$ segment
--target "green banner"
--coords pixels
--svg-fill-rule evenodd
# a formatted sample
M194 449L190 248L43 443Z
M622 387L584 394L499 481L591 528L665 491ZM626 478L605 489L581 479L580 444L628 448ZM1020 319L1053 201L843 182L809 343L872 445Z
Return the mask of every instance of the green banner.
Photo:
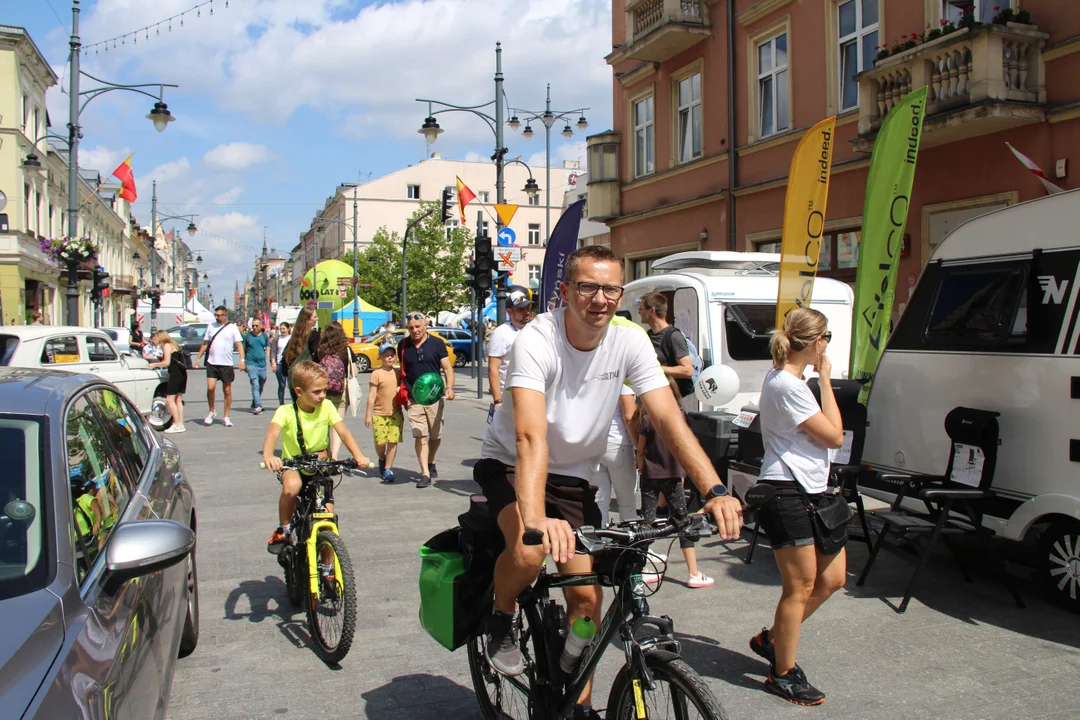
M886 116L876 138L869 169L857 268L853 327L850 377L864 382L859 402L866 403L881 355L889 335L900 258L922 130L927 89L923 87L905 96Z

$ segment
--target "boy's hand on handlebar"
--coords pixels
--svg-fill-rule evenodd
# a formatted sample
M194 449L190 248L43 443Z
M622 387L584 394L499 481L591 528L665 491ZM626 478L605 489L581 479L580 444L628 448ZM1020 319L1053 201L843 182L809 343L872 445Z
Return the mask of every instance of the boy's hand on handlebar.
M362 454L354 456L355 463L357 468L362 469L368 469L372 467L372 461L368 458Z
M264 456L264 465L267 470L271 472L279 472L283 467L282 461L279 457L272 455L268 456Z
M722 540L733 540L739 537L743 522L743 512L742 503L730 495L715 497L706 503L703 509L706 512L711 513L716 522L719 535Z
M564 520L543 517L524 522L525 530L533 530L543 533L543 541L542 545L545 553L550 554L556 563L567 562L575 556L576 548L576 539L570 524Z

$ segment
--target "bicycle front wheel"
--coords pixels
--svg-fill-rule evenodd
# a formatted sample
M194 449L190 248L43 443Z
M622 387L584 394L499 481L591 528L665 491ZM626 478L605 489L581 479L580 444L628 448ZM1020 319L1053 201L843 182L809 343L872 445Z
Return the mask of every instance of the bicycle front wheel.
M355 630L357 603L353 568L343 540L330 530L320 530L316 544L316 558L319 565L319 598L309 597L307 607L308 623L313 642L313 650L320 659L329 664L339 663L349 653ZM333 563L328 570L321 567L329 561Z
M610 692L606 717L610 720L635 720L641 717L657 720L668 718L683 720L728 720L728 715L719 701L711 692L702 678L688 665L680 659L665 661L653 656L646 655L646 662L654 678L653 689L648 691L642 684L640 691L640 698L636 696L631 669L625 665L617 675ZM639 699L645 710L644 715L638 711Z
M468 659L475 692L485 720L530 720L529 685L529 678L527 673L511 678L504 676L491 666L487 659L485 652L486 641L484 633L481 628L468 642Z

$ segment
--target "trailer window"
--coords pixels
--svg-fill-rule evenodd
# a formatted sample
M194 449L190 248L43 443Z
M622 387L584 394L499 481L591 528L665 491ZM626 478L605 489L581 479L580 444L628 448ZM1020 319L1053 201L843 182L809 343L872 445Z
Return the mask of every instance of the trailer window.
M926 340L937 340L949 343L964 341L983 343L997 343L1024 336L1026 329L1026 315L1022 318L1018 317L1023 300L1027 265L1018 266L1014 264L1010 266L947 269L942 278L930 315L926 330Z
M732 304L725 304L725 335L728 354L732 360L767 360L772 358L769 349L770 332L775 328L776 304Z

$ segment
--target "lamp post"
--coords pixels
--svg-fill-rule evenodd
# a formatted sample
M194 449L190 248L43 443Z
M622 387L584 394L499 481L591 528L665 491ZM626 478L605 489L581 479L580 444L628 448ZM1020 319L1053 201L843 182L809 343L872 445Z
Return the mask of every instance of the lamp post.
M193 237L197 230L193 220L198 215L185 215L181 216L163 215L159 218L157 211L156 180L152 184L151 219L151 275L149 292L151 297L151 333L156 332L157 328L157 310L160 300L160 289L157 284L157 259L156 236L159 220L188 220L187 233ZM174 285L175 283L175 243L173 247L174 267Z
M501 42L496 42L495 98L491 101L476 106L460 106L435 100L417 99L428 104L428 115L419 131L429 144L433 144L443 131L438 125L435 115L448 112L469 112L485 121L495 134L495 149L492 158L496 165L496 187L497 203L501 204L505 202L504 189L504 157L508 151L504 145L503 131L505 102L501 56ZM498 323L502 322L505 315L506 295L505 288L496 288L497 313ZM480 111L494 105L494 117ZM501 220L497 220L496 237L501 226ZM404 307L405 296L404 277L402 299ZM440 106L440 110L434 110L435 105Z
M566 124L561 134L568 139L572 137L574 132L570 124L573 115L579 115L576 126L579 131L584 131L589 126L583 113L590 108L580 108L569 110L552 110L551 105L550 82L547 86L546 106L543 112L512 108L513 115L508 123L512 129L517 130L521 122L517 116L518 111L524 114L525 129L522 134L525 139L531 138L534 133L531 127L531 122L537 120L541 121L545 127L545 139L546 145L545 152L546 176L545 197L545 248L550 237L551 230L550 219L551 200L550 196L551 186L550 160L551 138L551 128L557 120L563 120Z
M78 123L81 113L89 102L100 95L116 90L122 90L142 94L155 100L152 110L146 117L152 121L156 130L161 133L174 119L163 100L164 87L177 87L176 85L161 83L129 84L117 84L102 80L80 70L81 41L79 35L79 0L73 0L72 17L72 32L69 43L69 129L68 228L69 237L78 237L78 213L80 204L78 197L78 143L81 136L81 127ZM66 289L67 321L68 325L78 325L79 296L76 261L70 259L67 263L68 280ZM80 91L80 79L82 75L100 83L101 87ZM157 95L147 92L141 88L158 87ZM156 309L152 314L152 332L154 328L153 321L156 316ZM79 104L84 95L86 100Z

